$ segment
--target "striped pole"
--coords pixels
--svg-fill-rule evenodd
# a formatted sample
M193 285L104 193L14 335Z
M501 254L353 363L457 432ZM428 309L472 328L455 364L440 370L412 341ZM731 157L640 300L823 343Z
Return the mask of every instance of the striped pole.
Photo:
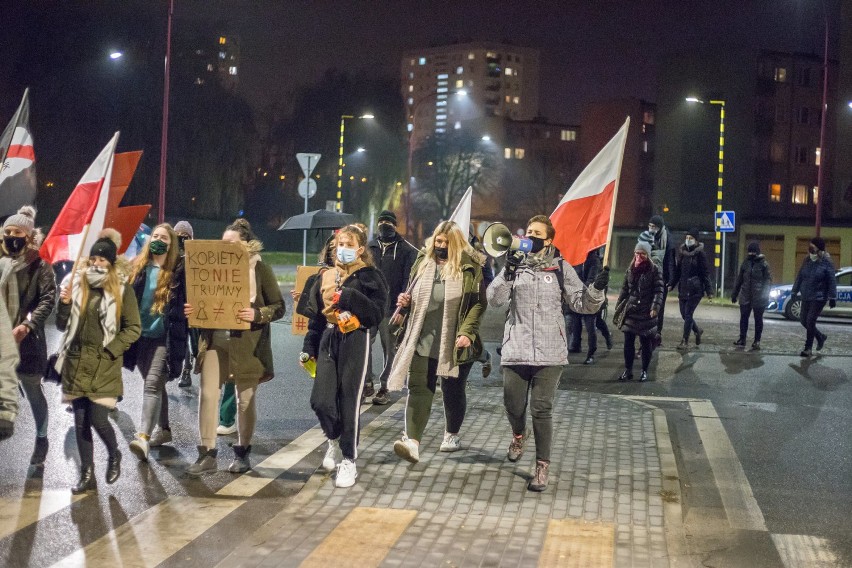
M716 105L720 105L719 142L716 211L719 212L723 211L724 163L725 119L725 100L709 100L710 104ZM714 261L716 276L717 296L722 296L725 291L721 289L722 277L722 235L717 224L715 228L715 257Z
M339 144L339 153L337 179L337 188L335 209L338 213L342 211L342 182L344 163L344 143L345 123L345 119L354 117L351 115L342 115L340 123Z

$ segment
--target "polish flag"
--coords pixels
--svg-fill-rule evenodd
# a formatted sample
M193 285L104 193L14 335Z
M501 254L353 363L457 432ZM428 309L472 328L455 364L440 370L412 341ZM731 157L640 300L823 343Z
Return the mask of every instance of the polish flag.
M466 238L470 228L472 196L472 185L466 191L449 220L457 224Z
M114 159L106 214L104 226L117 230L120 234L122 243L118 250L118 254L124 254L135 238L141 226L151 207L150 203L146 205L119 206L126 192L135 172L142 155L142 151L136 151L116 154Z
M29 108L28 89L26 89L21 102L15 114L0 137L0 217L13 214L23 205L34 203L36 191L36 174L34 160L33 140L29 128Z
M83 176L63 207L50 230L41 247L40 252L42 258L52 264L61 261L69 261L76 262L83 252L88 251L97 239L100 232L104 227L110 192L112 171L115 158L115 150L119 136L118 131L104 148Z
M581 173L564 196L550 217L556 232L554 243L568 264L574 266L584 263L589 252L600 247L608 244L611 235L620 173L629 124L629 116L623 125L616 134L595 157Z

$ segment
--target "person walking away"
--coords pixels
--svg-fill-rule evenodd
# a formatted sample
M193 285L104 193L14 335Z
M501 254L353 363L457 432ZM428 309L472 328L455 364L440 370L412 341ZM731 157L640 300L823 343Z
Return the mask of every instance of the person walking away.
M201 373L198 417L200 442L197 461L185 470L190 476L198 476L217 471L217 422L219 411L219 398L222 385L229 381L234 382L236 390L238 439L233 448L234 457L228 468L231 473L241 474L251 469L250 459L251 443L256 424L256 397L258 385L274 375L271 348L271 322L283 317L285 310L283 298L273 271L261 258L262 243L255 236L248 221L239 217L225 229L221 240L241 244L249 256L249 270L250 306L240 309L236 317L250 324L249 330L224 330L202 329L199 338L199 352L195 366ZM187 303L184 307L184 314L189 318L194 312L195 307Z
M73 409L76 439L81 465L80 481L71 489L72 493L79 494L96 489L94 470L92 427L97 433L108 450L106 484L113 484L120 476L121 453L118 449L115 432L108 419L108 414L123 394L122 375L123 355L133 342L139 338L141 330L140 318L135 295L131 287L124 284L127 278L127 268L117 254L121 236L114 229L105 229L91 248L89 257L80 261L80 269L66 278L61 288L56 323L58 330L65 331L54 369L61 375L63 403L70 402Z
M814 338L816 340L816 350L821 351L828 336L816 328L816 322L827 302L832 310L835 306L837 294L836 289L836 271L830 256L825 249L825 241L819 237L814 237L809 243L808 254L801 267L794 283L789 301L792 301L801 294L801 303L800 322L806 330L806 339L804 348L800 354L801 357L811 357Z
M676 265L677 246L662 216L655 215L650 218L647 230L640 234L639 241L649 242L651 249L650 259L660 268L665 283L671 282ZM665 305L669 288L664 288L663 300L657 315L657 336L656 341L660 346L664 320Z
M625 335L624 355L625 369L618 379L620 381L629 381L633 379L633 367L635 356L635 343L638 336L641 346L641 358L642 370L638 381L643 382L648 380L648 370L655 346L654 338L657 334L657 316L663 302L665 287L661 270L657 264L650 260L651 248L647 243L639 241L635 246L633 259L626 273L616 305L613 322Z
M731 301L736 304L739 300L740 308L740 325L739 338L733 343L736 347L745 348L750 316L753 313L755 330L751 350L759 351L763 328L763 314L769 302L769 295L771 284L771 277L770 268L756 240L747 245L747 257L740 267L732 292Z
M483 346L479 334L479 327L485 308L485 298L481 296L482 269L479 258L472 258L464 235L456 223L447 221L439 223L418 257L412 271L413 286L410 292L400 294L397 304L407 316L406 328L388 382L390 391L401 390L408 376L404 436L393 444L396 455L412 463L418 463L420 444L429 418L439 376L445 416L445 431L439 451L452 452L461 449L460 432L466 413L466 393L467 377Z
M192 386L192 380L191 376L192 372L194 358L197 357L198 349L198 340L199 330L195 328L188 329L188 346L186 350L186 355L182 372L178 383L178 387L187 389ZM179 253L182 260L185 256L185 241L194 239L194 232L191 224L185 220L181 220L176 223L174 227L174 231L177 237Z
M479 254L484 260L481 264L482 272L481 296L484 300L486 296L486 290L493 280L495 275L493 259L487 254L479 238L470 231L468 241L473 251ZM482 365L481 369L482 379L488 378L492 370L492 357L488 349L483 344L483 348L478 360ZM471 254L475 259L477 255Z
M556 254L556 250L552 243L556 232L547 215L536 215L527 222L526 236L533 241L532 253L526 255L516 252L507 253L506 263L487 290L487 304L499 307L508 305L508 314L504 327L501 364L504 383L504 404L512 432L512 439L507 452L507 459L514 463L520 459L529 436L526 424L527 408L531 413L536 449L535 472L528 485L530 491L544 491L547 486L553 430L552 423L553 403L561 374L568 362L566 331L561 309L564 301L574 312L594 314L606 299L603 292L608 282L609 270L605 267L591 287L585 287L572 267Z
M587 356L583 364L590 365L595 363L594 355L597 349L597 321L599 317L600 310L593 314L583 314L571 313L571 324L569 353L579 353L581 349L583 328L586 330L588 346ZM584 285L588 286L593 283L602 270L602 261L599 248L588 252L585 262L578 268L574 268ZM604 324L604 336L607 341L607 346L611 345L608 329Z
M668 283L668 289L672 291L677 285L680 312L684 322L682 340L676 348L680 350L688 349L690 332L694 332L696 347L701 344L703 330L695 323L694 314L704 293L709 298L713 297L712 286L709 279L709 272L703 244L698 241L699 230L693 227L686 234L684 243L679 247L675 270L672 278Z
M384 366L379 378L380 387L374 396L367 394L374 390L373 381L372 356L370 360L367 383L365 387L365 396L372 397L373 404L384 405L389 402L388 391L388 379L396 351L396 343L389 320L395 308L395 304L399 295L407 290L412 267L418 254L418 250L397 232L397 219L394 212L387 210L380 213L377 219L377 236L368 244L376 266L382 273L388 286L388 304L385 308L385 315L378 327L378 334L384 355Z
M337 469L335 487L352 487L357 477L356 466L361 396L366 377L371 338L369 330L381 322L387 303L387 286L381 272L373 265L372 256L368 250L366 234L353 224L340 229L337 238L336 261L334 268L326 270L310 291L309 308L313 315L303 345L303 351L316 365L316 374L311 395L311 405L328 440L328 446L322 465L327 470Z
M150 238L135 260L129 283L133 288L140 311L141 336L124 355L124 367L131 371L138 368L144 380L142 411L139 430L128 447L141 462L147 462L150 447L158 447L171 442L173 438L169 422L168 397L166 390L167 381L179 377L186 357L187 343L187 320L182 311L186 300L184 261L180 256L177 236L169 223L155 226Z
M46 336L44 326L55 305L56 288L54 272L51 266L39 257L41 234L35 227L36 209L31 206L24 206L4 221L3 228L2 256L7 258L10 272L0 287L0 293L4 300L12 327L12 334L20 355L16 370L17 382L29 403L34 418L36 433L35 446L29 463L34 466L43 466L48 452L48 440L49 412L41 381L47 361Z

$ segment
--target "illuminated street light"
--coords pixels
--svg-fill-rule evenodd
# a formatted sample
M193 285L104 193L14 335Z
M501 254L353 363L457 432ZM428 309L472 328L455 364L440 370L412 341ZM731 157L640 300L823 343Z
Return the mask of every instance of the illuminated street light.
M358 147L356 151L359 153L367 152L365 151L367 150L363 147Z
M123 52L119 51L111 51L109 55L110 59L115 60L119 59L119 58L123 57Z
M481 140L485 142L490 142L491 140L491 136L486 134L481 137Z

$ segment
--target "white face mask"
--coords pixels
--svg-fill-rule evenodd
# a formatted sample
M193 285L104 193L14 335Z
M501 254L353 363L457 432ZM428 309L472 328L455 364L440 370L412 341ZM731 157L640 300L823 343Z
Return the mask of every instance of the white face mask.
M694 246L696 242L695 239L688 238L684 240L687 247L691 247Z
M817 261L819 257L818 253L809 253L809 256L812 261Z

